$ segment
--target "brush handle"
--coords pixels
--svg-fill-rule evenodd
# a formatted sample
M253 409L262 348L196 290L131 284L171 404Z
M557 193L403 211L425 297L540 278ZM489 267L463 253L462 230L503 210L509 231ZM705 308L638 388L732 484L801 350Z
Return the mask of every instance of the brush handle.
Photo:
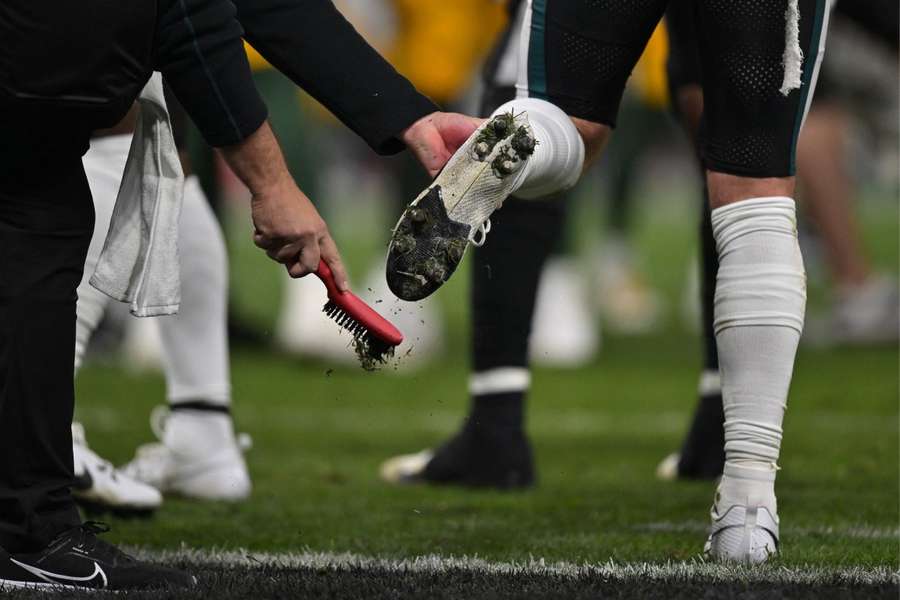
M403 340L403 335L397 328L350 291L342 292L338 289L331 269L322 259L315 273L325 286L328 294L328 298L346 313L367 329L370 334L390 346L399 345Z

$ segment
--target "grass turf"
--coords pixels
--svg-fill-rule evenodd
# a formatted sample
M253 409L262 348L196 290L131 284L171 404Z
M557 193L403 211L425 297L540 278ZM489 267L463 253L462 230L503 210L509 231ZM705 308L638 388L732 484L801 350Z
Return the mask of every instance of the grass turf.
M238 350L233 355L234 411L239 429L251 433L255 446L247 456L256 486L251 500L241 505L201 504L171 498L152 521L113 521L111 540L156 549L220 547L274 552L306 549L395 558L423 555L476 555L487 560L517 561L532 558L576 562L689 560L700 553L713 488L709 482L657 482L653 471L659 459L677 448L695 401L699 348L696 338L671 322L663 332L644 338L607 338L595 365L574 371L536 370L529 402L529 428L535 445L540 479L536 489L515 493L420 487L392 487L378 481L377 467L386 457L431 446L454 431L466 409L465 275L459 274L442 293L451 326L449 355L438 365L410 376L328 368L272 354ZM801 349L789 403L778 486L783 541L780 565L831 567L898 567L898 353L896 347L864 350ZM162 378L155 375L133 375L107 367L86 368L78 381L78 411L95 449L117 462L129 459L136 443L151 440L146 415L165 396ZM693 234L691 223L657 220L638 231L652 277L676 304ZM865 219L870 247L879 264L897 272L897 207L889 206ZM276 276L253 272L251 259L237 253L237 278L254 278L256 314L263 326L270 327ZM329 595L332 574L317 571L306 573L320 594ZM212 569L213 580L239 581L241 576ZM357 576L370 583L370 573L348 576L347 598ZM748 591L739 585L719 591L737 597ZM303 574L283 573L291 581Z

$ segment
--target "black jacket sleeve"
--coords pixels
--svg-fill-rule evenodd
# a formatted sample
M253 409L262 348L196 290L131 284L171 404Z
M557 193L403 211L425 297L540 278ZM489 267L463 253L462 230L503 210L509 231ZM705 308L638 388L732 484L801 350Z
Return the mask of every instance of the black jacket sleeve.
M361 137L379 154L391 154L401 151L404 146L397 137L399 133L420 118L437 110L435 104L421 94L365 41L329 0L236 0L238 19L246 31L245 37L262 56L320 102L347 126Z
M154 69L161 71L178 99L184 106L209 144L213 146L231 145L241 141L259 128L267 117L267 110L254 85L241 38L243 31L235 16L235 6L228 0L160 0L154 56Z

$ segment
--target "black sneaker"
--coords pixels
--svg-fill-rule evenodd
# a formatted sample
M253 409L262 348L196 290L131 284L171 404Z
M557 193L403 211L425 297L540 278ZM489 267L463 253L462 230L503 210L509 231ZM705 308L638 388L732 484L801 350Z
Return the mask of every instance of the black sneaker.
M139 561L99 538L96 534L108 531L108 527L101 523L87 522L62 533L42 551L32 553L10 554L0 549L0 587L44 589L95 589L116 590L139 589L177 589L191 587L196 584L196 579L187 573Z
M469 420L460 432L434 451L426 450L416 454L398 456L390 459L381 465L381 478L391 483L427 483L503 489L515 489L531 487L535 482L535 473L531 446L524 432L519 429L511 429L478 427Z

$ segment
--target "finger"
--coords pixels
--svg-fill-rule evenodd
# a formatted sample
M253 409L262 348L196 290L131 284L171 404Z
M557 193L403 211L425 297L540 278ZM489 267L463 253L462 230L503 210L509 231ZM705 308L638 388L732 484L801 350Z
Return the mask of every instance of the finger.
M295 243L286 245L280 248L273 249L266 252L268 256L277 262L288 265L298 261L298 258L301 253L302 245Z
M289 265L285 265L288 273L292 278L300 278L305 276L311 273L312 271L306 268L301 262L298 261L294 263Z
M275 241L271 239L267 236L263 234L256 230L253 235L253 240L255 245L260 248L266 250L271 249L275 245Z
M349 279L344 266L337 247L330 235L326 235L320 240L321 258L330 268L333 274L338 289L343 292L349 290Z
M299 261L308 272L314 272L318 267L320 260L320 251L318 243L314 241L303 246L299 256Z

